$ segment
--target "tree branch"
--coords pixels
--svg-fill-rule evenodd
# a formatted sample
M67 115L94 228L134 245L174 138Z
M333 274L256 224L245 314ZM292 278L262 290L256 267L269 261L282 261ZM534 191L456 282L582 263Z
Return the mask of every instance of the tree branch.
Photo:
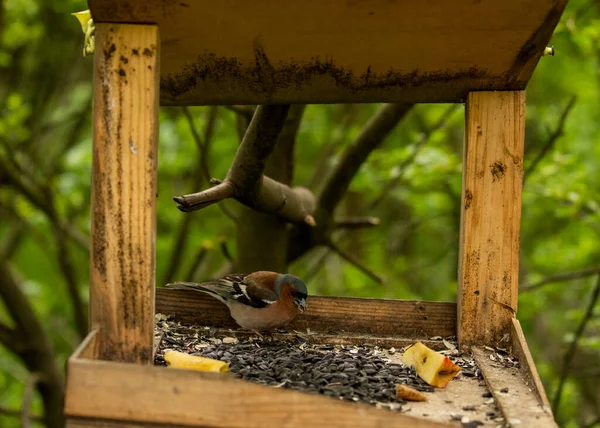
M203 245L199 250L191 264L187 274L184 277L186 282L193 282L197 274L197 270L198 270L200 265L205 258L208 252L208 247Z
M79 287L79 282L77 275L68 246L68 242L62 229L55 227L54 230L55 240L57 247L57 261L67 286L67 290L73 309L76 329L81 340L87 335L88 329L88 318L86 306L81 297Z
M408 112L413 105L401 104L385 104L369 120L353 143L346 151L338 164L328 177L322 191L319 193L316 215L317 228L311 229L298 225L292 229L288 245L287 257L288 263L292 263L308 251L318 245L327 245L332 241L331 234L335 227L335 222L333 218L333 213L344 196L354 176L373 150L380 146L387 135Z
M255 107L248 106L232 105L224 105L223 107L233 112L249 121L253 119L252 118L255 112Z
M597 274L600 274L600 267L596 267L577 271L569 272L552 275L546 277L534 283L524 285L519 291L523 293L533 291L542 287L548 284L565 281L567 281L584 278L590 276Z
M31 424L30 423L31 418L30 415L31 402L33 397L33 393L40 376L38 373L30 373L30 374L25 385L22 408L20 417L21 423L22 428L30 428Z
M398 175L386 183L378 195L367 205L367 210L370 210L376 207L380 202L386 198L388 193L401 181L408 165L412 163L422 148L429 140L432 135L437 131L445 127L455 111L457 111L459 107L458 105L451 105L441 116L438 121L429 128L426 132L422 134L420 139L415 145L414 149L410 155L400 163Z
M337 219L335 221L335 229L355 229L375 227L380 225L380 219L376 217L349 217L351 218Z
M0 343L7 348L12 349L19 349L20 347L18 338L18 334L16 330L5 325L0 322Z
M71 226L60 219L52 202L51 193L49 189L44 190L30 177L22 170L15 170L15 167L5 160L3 156L0 156L0 170L4 173L3 177L33 205L43 212L51 223L55 223L64 233L81 247L84 251L89 252L89 240L79 232L75 230Z
M0 251L0 260L7 260L11 258L18 248L21 242L23 237L23 233L25 229L25 224L21 222L12 227L7 233L7 236L3 240L1 244Z
M220 241L219 245L221 252L227 261L234 263L234 260L229 249L227 245L227 242L225 238L221 238Z
M217 107L210 107L207 113L204 136L201 138L194 124L193 118L186 105L182 109L188 122L189 128L197 147L199 156L198 161L199 168L196 172L193 183L193 187L199 187L204 179L210 183L211 177L208 163L209 151L211 145L213 133L218 111ZM171 248L169 261L163 277L163 283L171 282L181 264L181 259L187 244L190 229L192 225L193 216L183 216L179 224L177 233ZM219 204L222 210L229 216L229 212L225 208L223 204ZM231 217L235 221L236 217Z
M382 107L372 116L355 141L344 153L340 161L328 177L323 188L318 197L318 207L331 215L344 196L353 178L361 166L367 159L371 152L380 146L386 137L395 127L398 123L412 108L413 104L387 104Z
M230 181L226 180L213 187L201 192L173 198L178 204L179 209L184 212L192 212L204 208L228 198L234 197L235 193L234 184Z
M329 248L336 253L346 261L354 266L360 270L366 275L374 280L379 284L383 284L385 281L382 277L362 264L361 262L355 259L349 254L332 242L328 243Z
M573 341L569 345L567 352L565 353L560 375L558 387L552 402L552 410L556 419L558 418L559 407L565 382L569 374L570 366L577 350L578 343L582 336L588 322L592 317L596 304L600 295L600 275L598 275L598 279L594 288L584 315L574 335Z
M209 153L212 141L212 137L217 116L218 110L215 106L211 107L208 111L207 122L204 135L202 140L195 126L193 118L187 106L182 107L183 112L187 119L191 134L197 146L199 154L199 162L200 168L193 185L196 188L201 186L203 177L209 184L214 179L211 174L209 166ZM223 211L226 216L236 223L238 220L236 216L228 209L224 203L219 203L219 208Z
M287 116L290 105L270 105L258 107L251 122L224 181L213 188L197 193L173 198L181 211L188 212L204 208L218 201L231 197L248 206L264 213L275 214L288 221L311 224L314 220L311 215L314 208L314 198L311 192L303 188L291 188L282 184L263 175L267 158L272 153Z
M574 106L577 98L577 96L573 96L567 104L560 117L556 128L530 165L524 172L523 182L524 184L528 176L532 173L554 145L557 140L563 135L565 125L567 117Z
M44 330L33 309L30 305L26 297L21 290L9 266L4 262L0 262L0 297L4 302L7 311L13 320L22 343L16 349L9 346L10 350L20 357L25 365L31 373L39 373L40 377L37 388L41 395L45 410L44 422L48 428L64 428L64 416L63 412L64 398L64 384L61 372L56 364L56 357L53 350L50 339Z
M22 411L17 409L12 409L0 406L0 415L6 416L9 417L19 417L22 413ZM43 422L43 418L41 416L37 415L29 415L29 419L32 421L40 423Z

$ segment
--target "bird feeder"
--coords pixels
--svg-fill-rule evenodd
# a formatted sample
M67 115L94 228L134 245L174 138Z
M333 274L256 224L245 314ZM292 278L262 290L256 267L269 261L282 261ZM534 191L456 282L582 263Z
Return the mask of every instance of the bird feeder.
M522 426L557 426L516 315L518 297L519 247L525 118L525 89L563 11L567 0L403 0L206 1L202 0L88 0L96 27L94 65L91 277L90 282L90 333L68 362L65 408L69 427L127 426L278 427L339 426L451 426L449 417L445 422L417 413L398 413L315 395L267 387L217 375L153 366L155 311L171 314L180 320L221 327L235 326L223 304L197 293L155 288L155 262L158 117L159 105L227 105L349 103L465 103L465 129L457 303L311 296L308 311L293 322L292 329L311 329L321 340L339 343L407 344L437 336L456 335L461 349L471 349L483 372L484 379L508 424L519 418ZM521 365L508 393L501 393L503 378L484 356L484 347L501 345L511 348Z

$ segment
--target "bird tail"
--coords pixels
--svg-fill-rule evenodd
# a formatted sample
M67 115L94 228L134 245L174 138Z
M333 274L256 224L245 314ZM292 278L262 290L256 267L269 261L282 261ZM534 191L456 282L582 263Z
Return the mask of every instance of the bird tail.
M165 284L167 285L164 286L173 289L177 289L192 290L202 292L208 294L217 299L223 303L227 304L225 297L210 287L215 285L215 283L208 282L208 283L179 282Z

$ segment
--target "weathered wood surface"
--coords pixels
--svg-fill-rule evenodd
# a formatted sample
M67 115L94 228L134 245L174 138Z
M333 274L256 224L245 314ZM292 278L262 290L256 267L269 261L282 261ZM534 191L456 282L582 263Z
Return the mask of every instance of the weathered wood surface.
M551 406L548 400L546 392L537 370L519 321L516 318L512 320L512 328L511 332L513 352L515 356L519 359L521 369L529 386L533 389L543 409L552 416Z
M69 418L95 418L133 423L172 424L178 426L195 426L240 428L258 427L422 427L451 426L371 407L367 405L341 402L335 399L249 383L224 374L194 372L185 370L104 361L70 360L67 383L66 414Z
M509 426L514 427L558 428L551 413L542 407L534 390L529 387L525 376L522 371L517 368L506 369L501 363L494 363L481 348L473 347L472 351L478 366L481 370L487 385Z
M119 421L108 421L100 419L88 418L69 418L67 421L67 428L149 428L168 427L172 427L175 425L167 424L139 423L134 423Z
M161 71L161 102L165 105L370 102L460 102L472 90L523 90L548 42L566 4L566 0L502 0L474 2L470 0L411 0L398 2L383 0L351 1L329 0L309 0L297 1L263 0L257 3L243 0L214 1L200 0L89 0L94 22L155 23L160 27L163 44Z
M302 331L310 330L322 333L333 332L342 332L394 337L427 339L433 336L449 337L456 334L456 303L381 299L308 296L306 312L295 319L286 329ZM158 288L156 292L156 312L174 316L179 321L218 327L238 327L230 316L226 306L214 299L199 292Z
M458 311L458 337L460 345L482 344L493 345L510 339L511 323L517 310L519 262L519 241L523 168L525 109L525 93L521 91L470 93L466 106L465 142L463 164L462 204L460 231Z
M90 304L91 329L97 329L96 358L130 362L152 363L152 353L154 317L156 208L159 61L159 40L158 27L151 25L97 24L94 64L93 153L92 193L92 226Z
M75 350L69 358L70 360L81 359L93 359L97 353L97 340L98 330L97 329L90 331L87 335Z

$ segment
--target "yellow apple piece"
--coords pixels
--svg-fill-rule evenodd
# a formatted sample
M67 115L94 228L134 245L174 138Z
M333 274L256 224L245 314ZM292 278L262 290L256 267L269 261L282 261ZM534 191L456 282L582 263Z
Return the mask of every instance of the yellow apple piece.
M199 356L195 356L177 351L173 350L166 350L164 354L164 358L168 366L174 368L202 371L217 372L229 372L229 365L227 362Z
M455 364L446 356L429 348L420 342L416 342L403 353L402 361L405 365L414 367L418 376L430 385L439 388L445 388L449 381L459 373L460 367Z

